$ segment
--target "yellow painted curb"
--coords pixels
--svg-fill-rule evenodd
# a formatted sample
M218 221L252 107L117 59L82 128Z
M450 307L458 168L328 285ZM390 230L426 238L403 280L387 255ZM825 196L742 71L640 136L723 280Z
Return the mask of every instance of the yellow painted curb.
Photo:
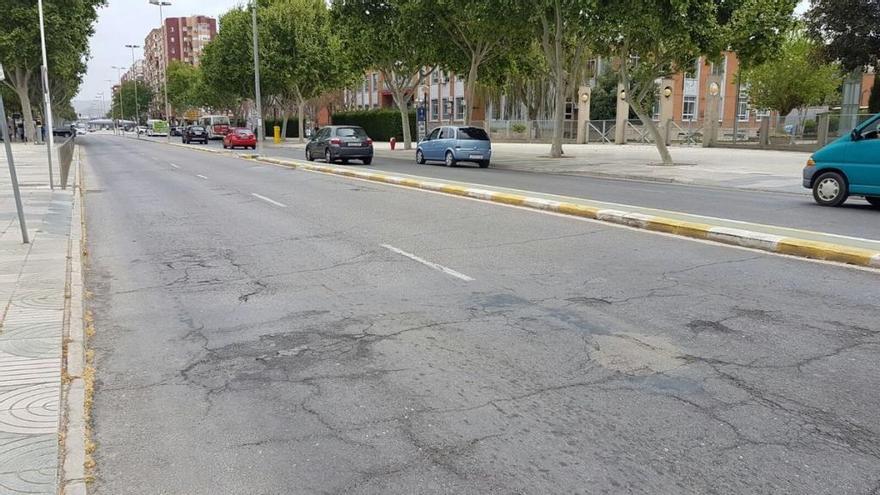
M872 261L877 259L878 253L870 250L827 243L794 238L784 238L778 242L776 251L785 254L864 266L872 266Z

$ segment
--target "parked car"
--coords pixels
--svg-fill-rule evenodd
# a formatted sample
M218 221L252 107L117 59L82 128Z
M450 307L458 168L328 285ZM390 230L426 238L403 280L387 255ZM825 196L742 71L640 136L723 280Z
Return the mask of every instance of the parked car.
M371 164L373 157L373 142L363 128L357 126L343 125L341 126L327 126L319 130L307 143L305 151L305 158L310 161L323 157L328 164L339 160L345 163L352 159L360 160L365 165Z
M838 206L844 203L849 196L863 196L873 206L880 208L880 114L877 114L858 125L850 134L841 137L817 151L811 156L803 170L803 186L812 189L814 200L821 206Z
M170 135L173 136L182 136L183 132L185 128L184 126L172 126L170 129Z
M194 142L202 142L203 144L207 144L208 136L206 129L204 127L196 125L191 125L184 128L181 134L181 139L183 144L188 144Z
M429 161L440 161L451 167L460 162L472 162L477 164L482 168L486 168L490 165L491 155L491 141L485 130L479 127L465 126L443 126L434 129L424 140L418 143L416 153L416 162L421 165Z
M223 149L233 149L237 147L256 149L256 137L250 129L244 128L233 128L223 137Z

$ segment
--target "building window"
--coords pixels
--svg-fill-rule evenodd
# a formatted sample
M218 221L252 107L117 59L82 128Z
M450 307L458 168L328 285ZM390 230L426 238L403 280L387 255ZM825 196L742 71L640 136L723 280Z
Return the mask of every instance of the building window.
M684 99L682 113L682 121L693 121L694 119L696 108L696 96L685 96Z
M452 110L450 102L448 98L442 98L442 120L451 120L451 110Z
M431 120L435 120L435 121L440 119L439 105L439 101L435 98L436 99L431 99L430 116Z
M755 112L756 118L756 122L760 122L764 118L769 118L770 116L770 111L768 110L761 110Z
M737 120L741 122L748 122L749 118L749 110L748 106L749 102L748 93L748 89L742 88L739 92L739 97L737 103Z
M722 62L718 63L712 63L711 70L711 74L714 76L723 76L725 72L725 68L724 65L725 61L723 59Z
M465 113L465 103L463 97L456 97L455 100L455 120L463 120Z
M660 119L660 102L655 100L652 106L652 120L655 121L659 121Z
M372 77L372 87L373 91L378 91L378 74L373 72Z
M431 83L436 85L439 81L439 70L435 69L431 74Z
M367 92L368 90L369 80L366 78L363 80L362 89L363 92Z

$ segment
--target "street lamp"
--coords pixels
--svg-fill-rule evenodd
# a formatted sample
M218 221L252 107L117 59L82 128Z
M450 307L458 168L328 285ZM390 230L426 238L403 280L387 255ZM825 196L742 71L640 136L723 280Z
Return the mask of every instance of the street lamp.
M141 47L140 45L132 44L128 44L124 46L131 49L132 59L132 71L134 82L135 111L135 131L137 139L140 139L140 132L138 132L139 120L139 107L137 89L138 81L138 77L135 60L134 50Z
M166 0L149 0L149 4L158 6L160 14L160 22L162 27L163 47L162 59L163 65L163 82L165 106L165 116L170 126L170 109L168 100L167 85L168 55L168 43L165 22L164 23L163 6L171 6L171 2ZM170 142L170 129L166 136L168 141Z
M111 87L111 111L110 113L112 118L114 122L114 135L118 134L118 127L116 119L116 113L113 105L112 92L112 87L113 81L112 79L108 79L104 81L110 83Z
M257 115L257 147L258 145L257 155L262 157L263 151L263 146L264 132L262 119L261 98L260 82L259 63L257 17L257 2L254 0L252 3L252 28L253 50L254 64L255 86L255 103Z
M48 76L48 67L45 36L43 9L43 5L42 0L38 0L38 10L40 25L41 48L43 64L41 73L42 79L46 117L46 123L49 128L47 134L49 138L47 150L48 154L49 178L50 189L54 191L53 168L53 162L52 158L54 146L54 131L50 92Z
M122 135L124 136L124 122L125 118L124 109L123 90L122 71L127 69L125 67L117 66L112 66L112 68L117 70L118 74L119 88L119 94L118 98L120 109L120 114L123 124L120 130Z

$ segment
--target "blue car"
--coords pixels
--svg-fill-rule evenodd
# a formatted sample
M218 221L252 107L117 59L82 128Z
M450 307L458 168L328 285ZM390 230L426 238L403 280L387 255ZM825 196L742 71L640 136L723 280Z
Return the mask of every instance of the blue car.
M488 168L491 158L491 144L489 136L484 129L470 126L442 126L434 129L423 141L418 143L416 154L416 162L421 165L429 161L443 162L446 166L451 167L460 162L470 162L478 164L482 168Z
M873 207L880 207L880 114L877 114L858 125L849 135L842 136L814 153L803 170L803 186L812 190L815 201L821 206L838 206L844 203L849 196L863 196Z

